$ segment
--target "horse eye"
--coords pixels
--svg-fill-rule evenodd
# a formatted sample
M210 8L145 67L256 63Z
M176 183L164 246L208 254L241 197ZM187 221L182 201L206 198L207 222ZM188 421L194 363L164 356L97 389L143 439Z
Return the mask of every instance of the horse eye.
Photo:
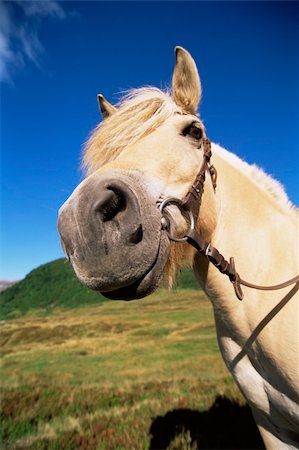
M185 136L188 135L197 140L200 140L202 137L202 133L203 135L202 129L196 124L191 124L183 131L183 135Z

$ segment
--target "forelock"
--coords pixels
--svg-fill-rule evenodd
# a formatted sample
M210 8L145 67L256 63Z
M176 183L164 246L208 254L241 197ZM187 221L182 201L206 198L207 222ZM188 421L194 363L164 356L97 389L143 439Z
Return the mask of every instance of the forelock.
M129 91L121 100L115 113L103 121L92 133L85 146L83 160L83 164L88 174L92 173L108 162L116 158L126 146L133 144L143 137L154 131L176 112L180 112L179 108L174 102L168 92L153 88L141 88Z

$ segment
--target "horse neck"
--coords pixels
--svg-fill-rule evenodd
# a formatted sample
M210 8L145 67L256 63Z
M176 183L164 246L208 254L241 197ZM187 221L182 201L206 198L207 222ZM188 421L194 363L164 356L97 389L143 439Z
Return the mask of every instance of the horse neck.
M218 184L215 196L216 218L212 241L212 243L228 260L232 255L235 259L237 269L241 276L257 284L275 284L293 276L297 274L298 254L296 248L298 248L298 232L295 215L282 206L268 193L256 183L249 178L243 171L219 155L214 155L213 160L218 172ZM209 284L215 291L215 283L223 283L223 275L209 270L211 276L207 275Z
M298 324L298 303L295 296L298 291L298 285L275 291L260 291L243 287L244 298L242 302L237 299L230 281L202 256L197 254L195 258L195 271L206 293L212 301L219 345L225 361L247 397L255 400L256 381L261 378L256 373L265 374L284 390L290 398L294 398L298 391L296 375L294 371L294 361L298 356L298 347L295 341ZM217 211L216 225L212 238L212 243L228 260L232 255L235 259L236 269L241 277L247 281L261 285L271 285L283 282L298 274L298 226L295 214L277 203L270 195L243 173L223 159L214 155L213 160L218 172L218 187L214 197ZM260 392L264 393L264 384L260 383Z

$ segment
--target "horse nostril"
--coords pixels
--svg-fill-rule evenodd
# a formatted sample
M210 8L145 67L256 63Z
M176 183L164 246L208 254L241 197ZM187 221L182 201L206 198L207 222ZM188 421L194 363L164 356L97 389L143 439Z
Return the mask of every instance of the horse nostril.
M94 207L94 211L102 217L103 222L109 221L113 219L119 212L125 209L126 203L125 197L123 193L119 191L115 191L110 188L106 188L99 193L99 197Z
M141 223L133 233L132 232L129 238L129 243L130 243L135 245L142 241L143 237L143 229Z

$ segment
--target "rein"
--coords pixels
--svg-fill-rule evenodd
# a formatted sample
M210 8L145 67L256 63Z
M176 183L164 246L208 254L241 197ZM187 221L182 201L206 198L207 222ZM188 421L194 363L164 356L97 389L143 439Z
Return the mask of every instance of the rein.
M210 243L204 240L196 230L195 227L199 214L204 187L206 172L209 171L214 189L216 191L217 172L214 166L209 163L212 155L211 150L211 142L206 137L203 141L203 161L199 171L193 184L183 200L173 197L169 197L165 199L158 205L162 216L161 222L162 228L167 234L170 240L181 243L186 242L195 248L197 252L204 256L222 273L228 276L233 285L236 296L239 300L243 300L243 294L241 285L254 289L263 290L276 290L281 289L299 282L299 275L298 275L287 281L277 285L267 286L262 286L247 282L241 278L236 270L233 256L228 262L221 253ZM171 204L177 206L181 213L189 215L190 226L188 231L183 238L178 238L173 236L170 231L170 221L165 211L166 206Z

